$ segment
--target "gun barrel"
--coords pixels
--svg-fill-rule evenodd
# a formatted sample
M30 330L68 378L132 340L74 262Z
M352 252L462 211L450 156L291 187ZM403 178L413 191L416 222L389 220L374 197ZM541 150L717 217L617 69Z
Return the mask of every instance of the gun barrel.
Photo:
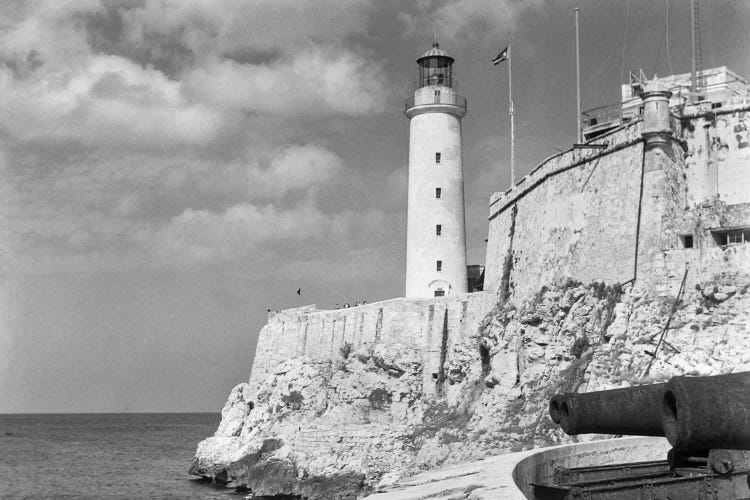
M750 372L740 372L731 374L703 377L691 377L675 376L666 385L662 400L661 407L665 435L675 450L705 450L721 448L732 449L750 449Z
M550 415L554 422L557 417L563 431L570 435L590 433L651 436L664 436L661 405L665 384L656 384L578 394L574 393L567 393L550 401Z
M549 409L549 413L551 418L555 424L560 424L560 415L561 407L564 403L567 404L565 398L565 394L555 394L550 400Z

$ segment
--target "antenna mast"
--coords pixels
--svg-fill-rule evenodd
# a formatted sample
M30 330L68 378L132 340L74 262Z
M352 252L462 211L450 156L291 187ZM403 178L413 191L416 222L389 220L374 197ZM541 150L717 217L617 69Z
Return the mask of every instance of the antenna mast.
M577 113L577 144L582 144L581 111L581 104L580 81L580 68L579 45L579 8L575 7L575 34L576 38L575 42L576 54L576 77L577 107L576 111Z
M691 0L691 17L692 35L691 39L692 43L692 60L691 89L694 94L697 94L702 86L702 78L698 76L702 71L702 59L699 4L696 0Z

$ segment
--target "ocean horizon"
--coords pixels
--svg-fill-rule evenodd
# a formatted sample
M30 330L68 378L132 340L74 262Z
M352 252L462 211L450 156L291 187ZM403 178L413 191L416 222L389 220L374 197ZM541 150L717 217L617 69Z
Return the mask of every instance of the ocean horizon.
M16 413L0 414L0 498L236 498L243 498L248 496L204 482L188 473L198 442L214 433L221 419L220 413Z

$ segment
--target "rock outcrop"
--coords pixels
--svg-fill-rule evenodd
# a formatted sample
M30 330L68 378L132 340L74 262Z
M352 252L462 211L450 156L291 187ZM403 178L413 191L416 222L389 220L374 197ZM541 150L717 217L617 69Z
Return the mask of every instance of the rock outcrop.
M247 488L257 495L287 494L308 498L355 498L393 483L400 477L435 467L481 459L491 455L575 441L554 428L546 413L549 396L558 391L586 391L663 381L678 374L710 375L750 369L750 276L725 274L685 292L678 303L674 295L598 283L584 284L569 280L544 287L530 300L517 307L499 300L470 334L453 343L440 371L434 375L437 390L426 391L423 355L411 345L391 343L344 344L330 360L312 359L303 355L282 361L253 388L243 383L234 388L222 412L222 422L214 436L200 442L191 471L232 487Z

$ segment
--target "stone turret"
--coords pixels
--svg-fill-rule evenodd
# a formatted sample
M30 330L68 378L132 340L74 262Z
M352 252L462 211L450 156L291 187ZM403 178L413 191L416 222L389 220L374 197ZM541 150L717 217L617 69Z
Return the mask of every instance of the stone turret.
M663 251L668 248L673 237L665 225L665 219L671 199L667 186L669 177L667 170L676 171L672 141L673 133L670 123L670 115L669 100L672 95L663 81L654 80L645 84L644 91L640 96L643 101L643 120L641 132L644 139L643 178L640 221L639 226L636 278L640 283L649 282L654 286L659 286L654 282L661 281L665 274Z
M640 96L643 101L643 122L642 135L644 138L648 149L657 146L663 146L667 144L672 135L672 129L670 123L670 116L669 101L672 94L667 87L665 82L658 80L654 80L644 85L644 91Z

